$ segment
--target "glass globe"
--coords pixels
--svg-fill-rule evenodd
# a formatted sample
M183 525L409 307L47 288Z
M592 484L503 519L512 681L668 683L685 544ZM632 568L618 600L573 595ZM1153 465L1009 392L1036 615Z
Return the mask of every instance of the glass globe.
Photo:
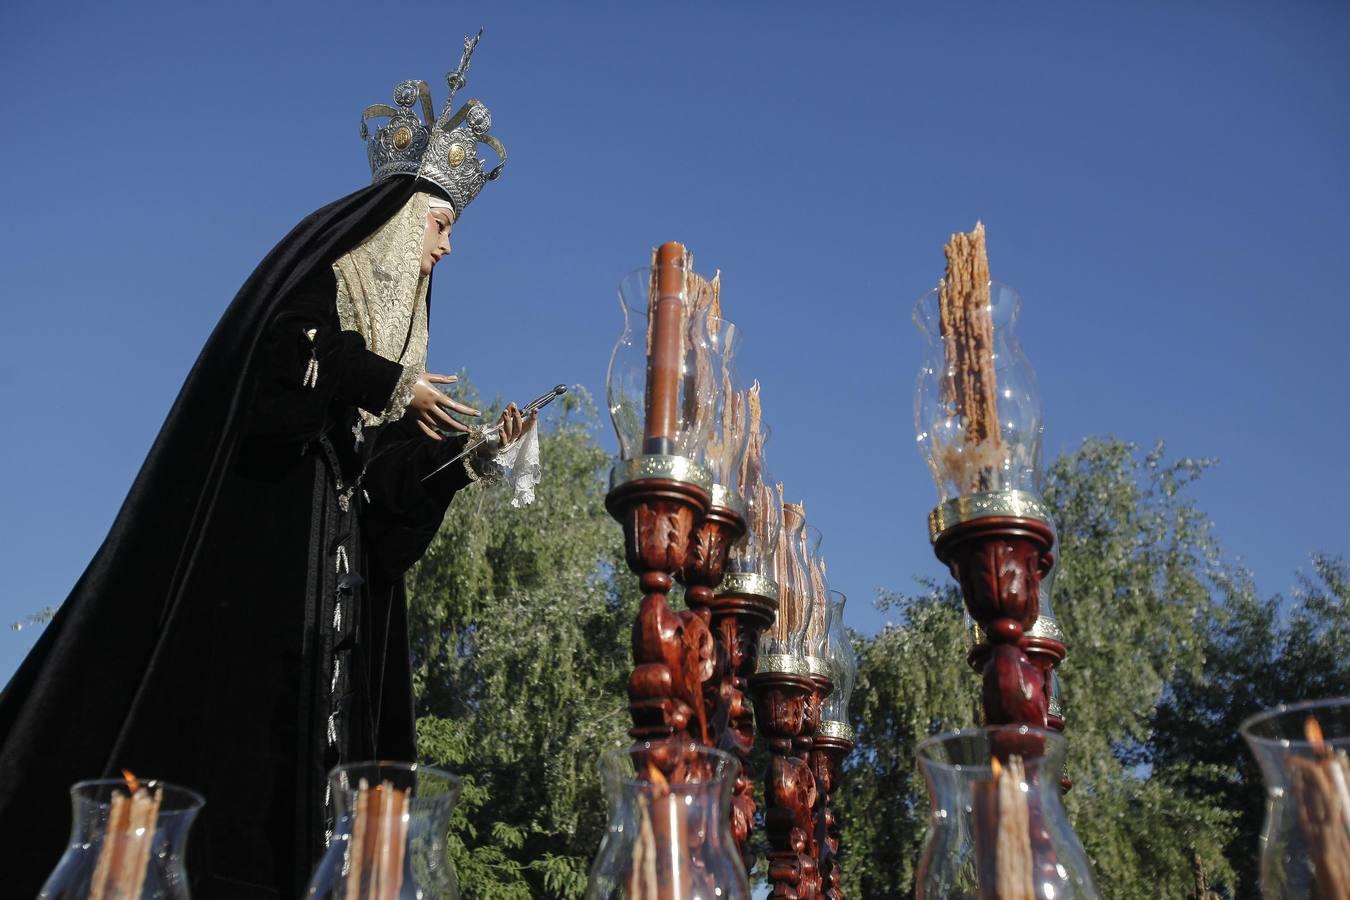
M708 282L680 265L647 267L631 273L620 283L619 296L624 328L613 349L607 375L607 405L618 439L620 459L626 460L647 454L679 455L692 458L703 453L713 421L715 394L718 389L709 332L720 334L722 326L709 326L708 311L695 304L700 286Z
M993 384L988 384L963 370L955 339L944 331L939 293L936 289L921 297L914 306L913 319L926 342L915 391L915 429L917 443L936 483L940 503L974 493L1017 490L1039 494L1041 487L1042 406L1035 373L1023 352L1014 330L1021 300L1015 291L997 282L990 282L990 304L985 311L992 323L992 347L980 348L992 354ZM991 402L997 417L997 428L979 424Z

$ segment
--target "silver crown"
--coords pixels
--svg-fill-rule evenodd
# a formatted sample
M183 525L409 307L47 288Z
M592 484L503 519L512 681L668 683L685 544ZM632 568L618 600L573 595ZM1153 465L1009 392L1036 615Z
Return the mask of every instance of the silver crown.
M360 134L367 143L373 183L397 175L413 175L440 186L454 206L457 219L487 182L499 176L508 156L503 144L488 132L491 126L490 110L474 98L452 113L455 92L463 87L472 54L482 34L481 28L477 35L464 38L464 49L458 68L447 75L449 94L439 117L435 117L429 89L425 81L401 81L394 89L395 108L381 103L368 107L363 114ZM498 156L498 164L488 172L476 153L479 143L489 146ZM388 121L371 136L366 122L375 117L388 117ZM413 107L419 102L423 113L420 117Z

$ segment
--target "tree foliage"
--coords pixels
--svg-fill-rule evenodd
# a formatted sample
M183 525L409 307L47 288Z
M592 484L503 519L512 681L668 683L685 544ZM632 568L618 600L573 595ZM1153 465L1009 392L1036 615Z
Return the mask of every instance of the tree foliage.
M605 824L595 759L602 748L624 744L627 721L625 690L629 668L628 631L636 600L614 576L621 570L621 543L603 505L605 457L591 433L595 417L588 398L574 389L541 435L541 458L546 471L533 506L513 510L507 490L474 486L457 496L433 545L409 579L416 684L419 700L419 753L424 761L449 767L466 781L452 833L452 854L466 898L578 897Z

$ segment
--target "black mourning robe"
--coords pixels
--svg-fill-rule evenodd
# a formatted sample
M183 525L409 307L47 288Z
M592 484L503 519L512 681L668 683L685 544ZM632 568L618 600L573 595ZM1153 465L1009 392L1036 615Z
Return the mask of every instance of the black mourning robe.
M358 410L384 411L402 368L366 349L361 335L339 328L331 263L390 219L414 192L413 178L400 177L358 191L310 215L270 252L231 303L195 363L103 545L0 697L0 848L5 858L4 896L33 897L64 850L70 827L68 788L79 779L116 776L123 769L190 787L207 798L189 841L189 869L198 898L299 897L324 844L327 821L325 778L333 764L369 759L415 760L414 717L403 573L424 553L453 495L469 478L458 462L426 483L420 479L463 447L463 438L432 442L410 420L360 430ZM303 385L311 354L320 361L317 385Z

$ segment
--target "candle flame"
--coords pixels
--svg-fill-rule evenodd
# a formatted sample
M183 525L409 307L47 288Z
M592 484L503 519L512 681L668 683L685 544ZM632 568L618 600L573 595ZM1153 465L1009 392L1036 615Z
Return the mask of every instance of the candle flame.
M1326 755L1326 749L1323 731L1315 717L1310 715L1306 719L1304 725L1304 733L1307 741L1316 755L1321 756Z
M129 792L133 794L140 790L141 785L139 779L129 770L123 768L122 774L128 788Z
M991 757L991 765L993 776L996 781L1002 777L1003 767L997 757Z

